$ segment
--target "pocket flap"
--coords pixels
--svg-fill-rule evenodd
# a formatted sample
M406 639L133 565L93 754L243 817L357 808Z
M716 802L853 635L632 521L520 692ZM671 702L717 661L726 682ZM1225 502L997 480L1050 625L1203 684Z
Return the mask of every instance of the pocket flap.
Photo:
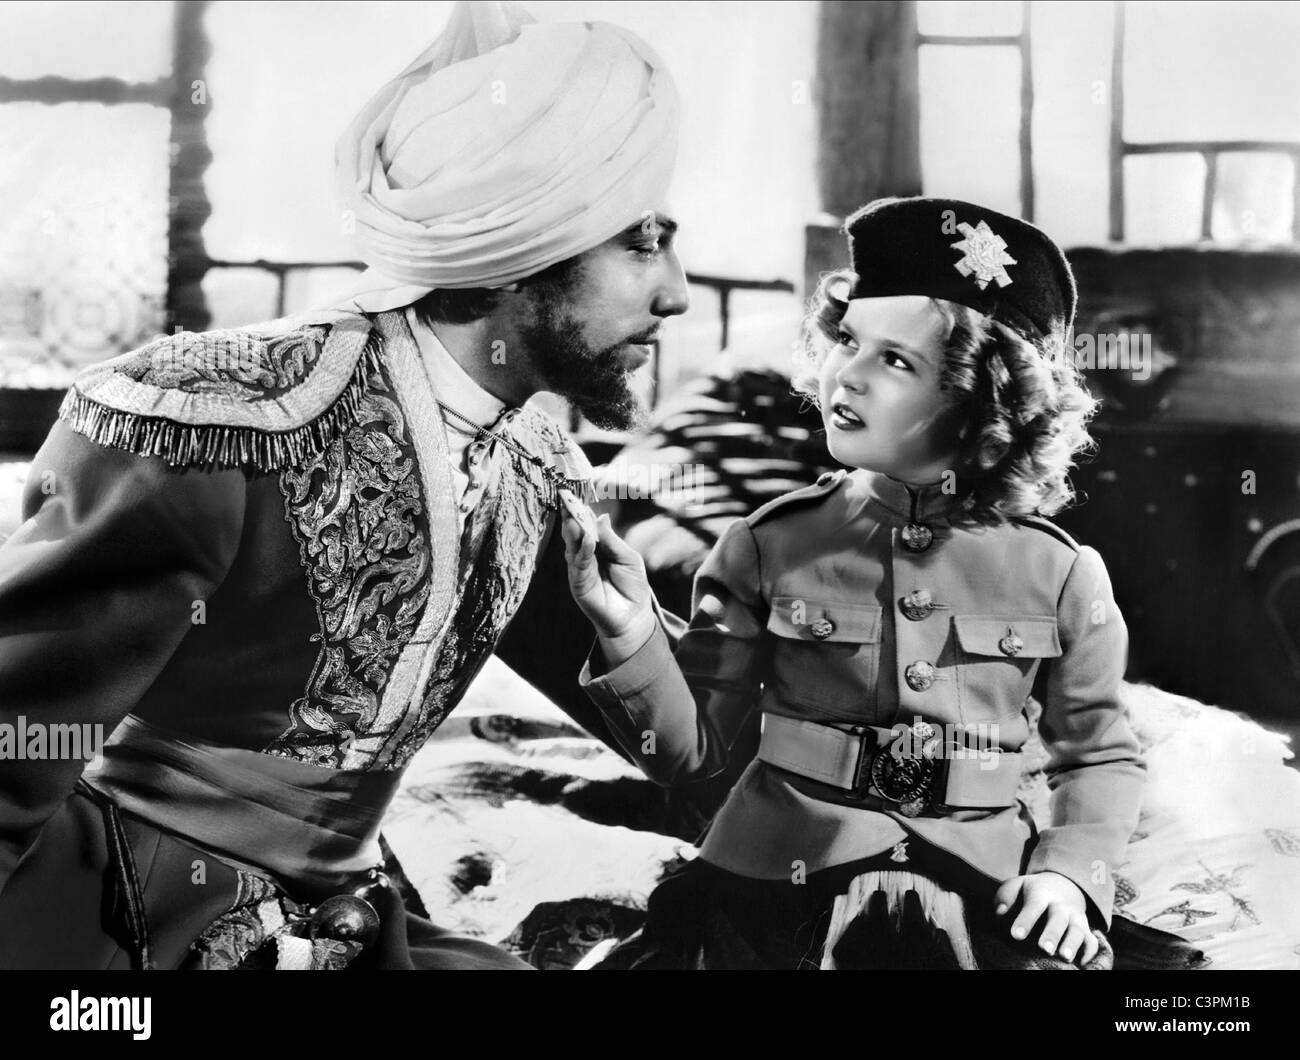
M1010 628L1023 644L1013 657L1019 658L1049 658L1062 656L1057 623L1055 617L1021 616L973 616L953 615L961 647L968 653L1006 658L1012 657L1002 650L1001 643Z
M812 642L850 643L874 643L879 641L883 609L879 605L857 604L817 601L791 596L777 596L772 598L767 629L781 637Z

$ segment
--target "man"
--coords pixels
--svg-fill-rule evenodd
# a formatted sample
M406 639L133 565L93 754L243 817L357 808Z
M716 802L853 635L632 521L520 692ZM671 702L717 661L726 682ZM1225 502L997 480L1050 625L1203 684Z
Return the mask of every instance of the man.
M28 741L0 767L0 967L526 967L495 947L447 934L406 913L379 870L379 823L408 760L452 709L493 650L584 723L602 726L575 682L591 638L569 601L557 515L565 492L587 489L591 466L551 419L523 403L540 388L563 393L598 425L629 427L639 414L628 383L663 319L688 307L663 198L676 150L676 93L658 58L635 36L610 24L538 25L512 5L460 5L442 37L363 109L338 146L339 177L369 268L350 297L327 310L248 329L167 337L81 374L30 471L21 527L0 550L0 724ZM99 760L45 754L44 731L63 724L112 732Z

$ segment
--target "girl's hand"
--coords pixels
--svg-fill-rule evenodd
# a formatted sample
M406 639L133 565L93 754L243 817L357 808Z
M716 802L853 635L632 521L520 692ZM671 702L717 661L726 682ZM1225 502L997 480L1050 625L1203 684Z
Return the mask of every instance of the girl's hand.
M1011 936L1018 941L1026 939L1040 920L1045 921L1038 944L1045 953L1073 962L1078 954L1078 965L1086 965L1097 953L1099 944L1088 922L1086 900L1080 888L1066 877L1056 872L1046 871L1011 878L1000 886L995 896L996 914L1002 917L1020 898L1022 907L1009 928Z
M629 657L649 639L657 623L652 606L652 595L641 556L618 537L605 515L598 520L583 502L567 490L561 492L564 514L562 526L570 591L579 607L592 623L601 641L602 651L609 666L614 667Z

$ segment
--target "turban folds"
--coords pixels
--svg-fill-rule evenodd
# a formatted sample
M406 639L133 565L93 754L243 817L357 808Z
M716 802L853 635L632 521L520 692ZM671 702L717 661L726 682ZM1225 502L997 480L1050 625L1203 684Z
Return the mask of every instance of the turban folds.
M658 56L633 33L608 23L537 23L515 4L459 4L442 36L368 102L336 145L337 181L368 270L339 306L372 313L408 304L435 288L499 287L518 280L606 241L658 206L668 186L676 154L678 107L675 86Z

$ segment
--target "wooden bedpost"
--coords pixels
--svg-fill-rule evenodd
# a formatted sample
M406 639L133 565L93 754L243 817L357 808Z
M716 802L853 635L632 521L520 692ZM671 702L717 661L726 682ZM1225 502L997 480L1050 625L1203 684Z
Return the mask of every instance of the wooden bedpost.
M921 190L916 0L887 0L866 4L843 0L824 0L820 3L815 90L818 145L816 159L818 189L824 215L806 226L805 293L810 292L821 272L847 263L846 250L837 226L848 213L870 200L887 195L917 195Z

